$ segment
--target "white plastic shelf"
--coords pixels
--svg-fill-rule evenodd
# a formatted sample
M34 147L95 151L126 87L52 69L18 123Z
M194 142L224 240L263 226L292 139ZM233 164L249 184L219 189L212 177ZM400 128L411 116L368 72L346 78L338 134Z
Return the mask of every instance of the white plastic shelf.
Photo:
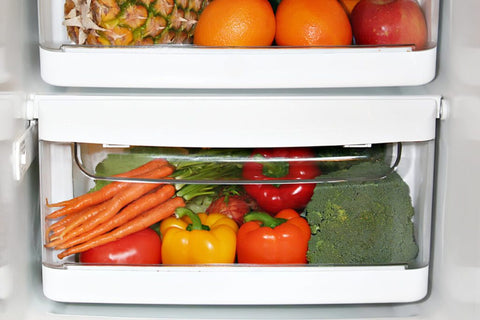
M40 46L40 57L41 75L44 81L52 85L75 87L159 88L286 88L378 87L423 85L434 79L436 71L436 47L419 51L412 51L410 47L374 47L324 48L202 48L189 45L179 46L162 45L153 47L115 48L74 46L64 45L59 50Z

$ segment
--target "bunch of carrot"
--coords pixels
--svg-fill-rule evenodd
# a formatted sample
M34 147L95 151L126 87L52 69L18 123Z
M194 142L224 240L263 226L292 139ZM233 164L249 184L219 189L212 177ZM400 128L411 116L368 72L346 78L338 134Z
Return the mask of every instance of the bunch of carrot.
M183 198L175 196L175 187L169 184L149 183L112 182L101 189L69 200L51 204L46 203L48 207L63 207L47 215L46 219L52 222L46 230L46 247L64 251L57 255L60 259L116 240L146 228L167 217L174 214L176 208L185 206ZM126 178L162 179L174 173L174 169L165 159L154 159L135 169L115 176Z

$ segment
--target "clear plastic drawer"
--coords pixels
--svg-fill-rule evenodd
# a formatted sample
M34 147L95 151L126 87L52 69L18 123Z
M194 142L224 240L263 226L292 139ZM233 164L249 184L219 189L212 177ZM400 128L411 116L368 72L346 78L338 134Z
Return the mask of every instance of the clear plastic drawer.
M290 296L273 291L279 274L287 283L295 283L302 293L293 303L308 303L397 302L419 300L426 292L429 258L434 145L434 140L420 142L310 147L244 148L199 148L113 145L82 143L41 142L41 181L44 284L47 296L55 300L83 302L194 303L219 304L285 303ZM249 248L267 246L257 240L246 240L240 231L256 221L265 228L275 229L257 216L259 212L271 218L285 209L293 210L307 226L306 238L289 249L304 252L301 260L288 257L286 251L263 250L263 256L249 257L241 242L250 241ZM172 246L168 225L177 225L179 220L194 229L194 218L175 217L185 207L193 214L223 215L236 236L215 241L210 246L229 243L231 255L227 260L209 252L198 258L194 252L200 249L191 237L191 249ZM108 283L123 280L138 288L150 287L158 281L166 289L188 278L192 287L199 288L216 278L225 278L235 282L234 288L221 281L213 285L231 293L200 297L198 289L188 294L168 290L168 297L160 292L132 296L126 291L116 291ZM153 234L154 242L148 252L141 251L142 244L131 237L145 230ZM343 294L324 290L318 294L318 286L328 288L335 286L351 292L350 297L342 299ZM247 293L247 284L259 281L267 285L257 294ZM186 241L189 232L214 232L211 224L209 230L183 230ZM404 292L397 292L398 281L409 283ZM76 286L75 293L65 293L66 283ZM160 250L159 260L149 260L155 253L151 250ZM169 202L175 204L167 211L162 211ZM89 204L84 207L75 209L81 201ZM371 290L365 290L365 281L369 282ZM141 190L131 198L132 190ZM289 218L279 224L289 223Z

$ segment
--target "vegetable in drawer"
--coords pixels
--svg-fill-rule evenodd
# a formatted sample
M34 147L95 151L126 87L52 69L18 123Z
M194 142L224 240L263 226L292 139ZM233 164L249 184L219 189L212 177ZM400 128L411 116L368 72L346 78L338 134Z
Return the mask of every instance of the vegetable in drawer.
M57 256L61 259L69 255L85 251L116 240L149 227L153 224L171 215L177 207L184 206L184 200L180 197L175 197L175 190L173 186L154 183L139 183L113 182L96 191L63 202L47 205L52 207L59 206L64 207L46 216L47 220L61 218L49 226L46 231L46 248L65 250ZM156 179L165 178L173 172L174 168L163 161L153 160L144 165L123 174L117 175L122 177L129 176L140 178Z
M309 243L308 262L316 264L348 264L359 265L382 264L407 264L417 257L418 247L415 241L413 220L414 212L408 186L397 173L393 172L384 179L364 182L325 183L317 185L311 200L306 209L306 217L312 229L312 237ZM372 171L385 172L387 168L383 164L363 163L337 173L343 176L358 176L363 174L368 176Z
M307 262L306 257L307 250L310 237L310 229L306 220L302 217L293 209L284 209L277 213L274 217L264 212L251 212L245 216L245 222L238 231L237 248L238 263L263 264L303 264Z
M267 212L273 214L287 208L296 209L303 209L312 196L316 184L301 183L277 185L269 184L262 184L261 181L270 180L291 180L312 179L320 175L321 172L316 163L309 162L308 158L314 158L314 152L309 148L275 148L271 149L255 149L251 155L251 159L259 161L250 161L245 163L243 167L243 177L248 180L259 181L259 184L251 184L243 186L247 193L258 202L259 206Z
M130 220L126 223L110 232L106 233L86 242L68 249L58 255L59 258L63 258L69 255L87 250L91 248L111 242L138 231L145 229L159 221L160 221L173 214L174 211L179 207L183 207L184 203L183 199L179 197L174 197L151 209Z
M176 211L176 217L170 217L164 220L160 225L160 232L162 235L162 259L164 264L200 264L223 263L233 263L235 260L237 232L238 228L236 222L224 215L219 213L213 213L209 214L201 213L197 214L186 208L178 208Z
M77 162L83 171L97 175L98 180L86 181L95 185L89 192L73 199L47 205L47 207L61 207L47 215L45 247L58 251L59 259L113 242L150 227L157 230L161 221L160 233L167 239L166 225L174 226L180 222L200 232L187 231L190 236L203 232L201 225L211 225L204 219L216 217L225 219L237 229L243 230L253 226L259 231L285 229L295 221L300 221L306 230L303 239L279 250L270 249L262 251L261 240L247 240L246 232L242 231L225 241L229 245L235 244L227 259L211 260L203 250L198 259L182 253L181 244L163 245L169 248L164 253L166 264L217 263L293 263L367 265L378 264L407 263L416 257L418 251L413 230L413 209L408 186L389 164L399 162L400 150L380 145L369 148L361 147L274 148L264 149L223 149L132 147L114 151L84 146L83 163ZM108 182L108 176L161 179L160 181ZM278 212L295 214L295 219L285 216L271 217L276 214L272 194L280 203ZM172 216L178 210L188 217L178 219ZM299 192L281 194L287 186ZM261 252L255 256L252 252L245 254L250 249ZM86 182L73 180L74 184ZM186 206L189 210L176 209Z

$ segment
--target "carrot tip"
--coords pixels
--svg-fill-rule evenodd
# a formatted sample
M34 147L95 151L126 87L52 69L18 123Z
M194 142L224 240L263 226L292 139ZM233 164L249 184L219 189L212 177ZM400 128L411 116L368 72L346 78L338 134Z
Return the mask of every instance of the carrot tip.
M49 242L54 242L52 241L60 240L61 237L58 235L54 236L52 236L49 238Z
M48 198L45 199L46 206L50 208L51 207L55 207L53 205L49 203Z
M70 255L72 254L70 254L65 251L61 253L56 256L60 259L62 259Z
M48 202L48 198L46 198L46 204L45 202L46 207L51 208L63 207L66 206L66 202L69 200L55 203L50 203Z
M65 215L57 215L56 212L52 212L54 213L48 214L45 218L45 220L52 220L63 216Z

